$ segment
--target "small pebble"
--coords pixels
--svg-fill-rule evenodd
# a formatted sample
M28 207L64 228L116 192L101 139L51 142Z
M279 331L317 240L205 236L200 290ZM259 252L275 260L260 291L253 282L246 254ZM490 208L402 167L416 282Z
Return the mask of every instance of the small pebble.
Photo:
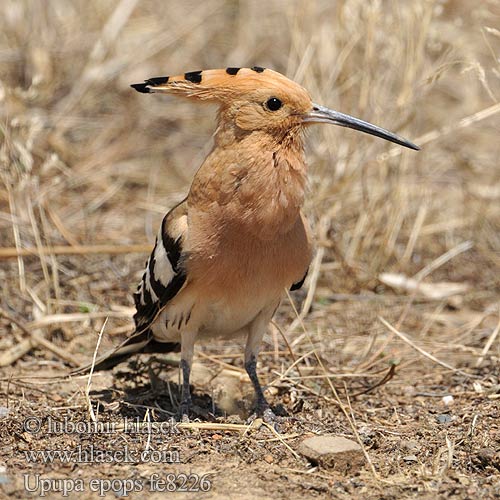
M475 460L480 466L485 467L490 466L500 470L500 451L496 452L493 448L482 448L477 451L475 458Z
M439 415L437 415L436 418L437 422L441 424L450 423L452 419L450 414L441 414Z
M449 405L453 403L454 401L454 399L452 395L447 395L442 398L442 402L446 405Z
M418 451L422 448L421 447L418 441L414 440L410 440L406 441L401 442L401 448L410 451Z
M7 470L5 466L1 465L0 468L0 484L6 484L9 480L7 476Z

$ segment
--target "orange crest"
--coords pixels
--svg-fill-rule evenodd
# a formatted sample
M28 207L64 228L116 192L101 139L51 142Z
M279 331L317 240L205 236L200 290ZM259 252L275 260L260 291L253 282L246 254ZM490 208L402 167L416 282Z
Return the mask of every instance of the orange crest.
M295 96L297 100L303 100L309 104L310 98L306 90L281 74L269 69L255 66L251 68L238 68L214 69L188 72L182 75L148 78L144 83L130 85L136 90L143 93L151 93L155 92L175 94L205 100L214 100L225 101L229 99L239 97L259 89L273 91L278 95L283 94L290 97Z

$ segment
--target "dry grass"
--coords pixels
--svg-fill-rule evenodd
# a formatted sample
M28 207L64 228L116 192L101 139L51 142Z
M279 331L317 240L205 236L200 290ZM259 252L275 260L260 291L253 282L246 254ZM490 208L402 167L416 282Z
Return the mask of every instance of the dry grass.
M353 131L317 126L309 137L310 191L306 209L315 226L319 251L304 294L293 295L300 317L286 301L281 308L263 357L263 375L274 388L275 401L294 414L298 397L306 402L296 417L309 413L319 432L338 430L352 434L332 390L334 385L345 405L344 379L351 394L376 384L393 363L399 364L390 384L352 401L348 412L370 455L379 479L365 480L364 495L381 496L380 480L392 480L396 497L418 491L433 495L450 485L465 499L468 489L480 486L493 496L495 467L473 467L476 450L498 446L500 433L491 420L498 397L500 254L500 105L500 8L496 0L485 0L473 9L465 0L407 2L389 1L227 1L181 2L149 0L39 2L4 0L0 6L0 139L0 307L20 324L0 319L0 349L11 355L15 347L23 346L1 371L12 383L0 382L0 405L42 411L35 403L39 389L16 377L45 366L52 373L65 373L64 359L89 360L106 316L110 316L102 342L106 349L131 328L131 294L142 271L145 244L151 243L163 213L185 194L193 174L209 148L215 110L168 97L138 95L128 85L152 76L206 68L259 65L273 68L302 83L317 102L394 130L424 146L418 155ZM454 394L456 416L467 431L448 429L454 443L424 424L421 435L399 413L422 397L418 412L449 412L430 393ZM377 431L390 440L390 432L428 442L415 467L390 458L393 448L373 445ZM293 483L299 496L308 491L361 495L359 487L321 470ZM218 345L206 350L199 362L217 372L233 362L239 366L239 347ZM272 467L277 497L289 490L275 478L292 468L301 478L295 461L276 458ZM466 285L459 294L432 296L430 283ZM380 273L400 274L414 279L401 288L384 284ZM85 395L80 391L51 406L77 406L86 411ZM240 465L253 463L246 449L239 463L230 452L241 453L232 441L226 458ZM118 254L123 246L140 253ZM258 472L248 468L246 483ZM42 389L50 402L51 388Z

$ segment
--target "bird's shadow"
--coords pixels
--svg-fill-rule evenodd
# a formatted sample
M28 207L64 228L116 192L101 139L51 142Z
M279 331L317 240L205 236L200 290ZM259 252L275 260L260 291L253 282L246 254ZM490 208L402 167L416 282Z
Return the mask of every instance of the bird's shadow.
M115 368L113 374L113 388L91 391L91 396L97 403L101 403L103 409L119 402L117 413L123 418L133 418L141 420L151 418L159 421L173 419L180 420L179 409L182 390L178 363L171 360L166 360L152 356L145 360L138 358L132 360ZM190 409L190 418L207 422L214 422L223 417L230 417L232 421L246 421L248 417L254 413L254 405L253 398L234 402L236 405L229 414L218 406L212 395L200 388L191 385L192 405ZM277 404L271 408L278 417L286 417L290 416L282 404ZM179 380L175 383L172 376L172 372L179 373Z
M170 361L166 362L156 357L152 357L146 362L136 359L122 365L113 372L114 387L109 389L94 390L89 394L97 403L101 403L103 409L119 400L120 404L118 410L119 415L124 418L135 418L144 419L147 415L156 414L156 419L165 420L173 418L177 420L179 416L179 406L182 390L180 382L174 382L166 376L178 367ZM213 421L226 414L216 405L212 396L207 393L196 390L191 385L192 403L189 417L206 421Z

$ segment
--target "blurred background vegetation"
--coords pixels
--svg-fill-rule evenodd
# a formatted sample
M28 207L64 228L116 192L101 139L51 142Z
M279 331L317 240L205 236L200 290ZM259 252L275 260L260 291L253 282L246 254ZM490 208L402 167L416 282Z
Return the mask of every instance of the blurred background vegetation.
M484 0L473 7L464 0L383 1L275 0L258 1L66 0L35 1L3 0L0 4L0 243L11 252L24 248L36 249L33 256L0 261L0 290L3 307L28 320L89 307L94 310L131 306L131 294L139 278L146 254L61 256L54 253L39 255L42 246L110 244L123 247L152 242L163 213L187 193L191 178L210 147L216 110L167 96L138 94L128 86L145 78L200 69L258 65L275 69L306 86L316 102L378 124L405 136L422 146L421 153L406 151L378 139L335 127L314 127L308 142L310 185L306 210L315 226L320 257L316 259L313 314L307 318L314 327L337 330L330 313L338 294L383 294L391 290L380 278L381 272L463 283L469 290L453 303L484 311L498 299L500 231L499 109L500 85L500 7L496 0ZM354 300L352 330L363 337L372 320ZM80 330L62 328L67 341ZM434 268L432 262L444 254L444 261Z

